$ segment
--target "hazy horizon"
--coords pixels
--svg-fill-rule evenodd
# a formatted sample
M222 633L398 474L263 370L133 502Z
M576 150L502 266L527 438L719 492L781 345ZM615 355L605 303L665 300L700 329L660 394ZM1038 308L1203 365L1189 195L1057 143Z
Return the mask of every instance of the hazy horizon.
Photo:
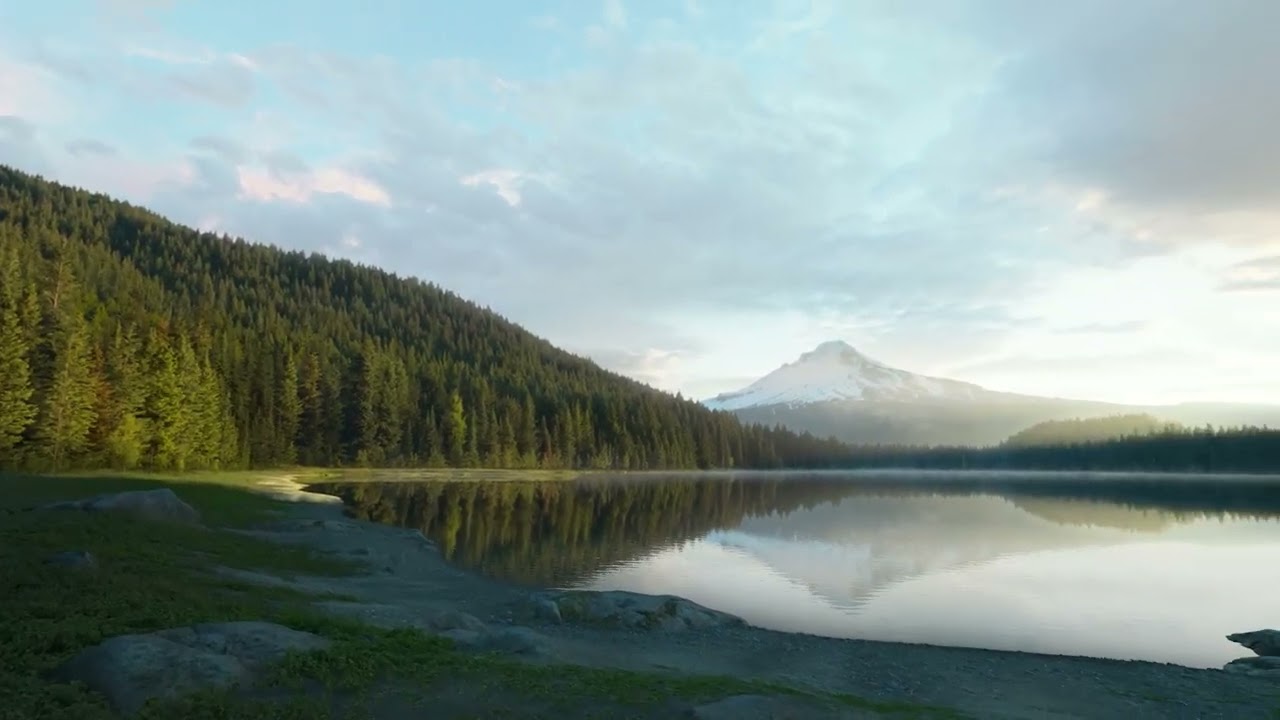
M741 388L826 340L842 340L889 366L1010 392L1144 405L1207 401L1280 404L1280 173L1280 91L1266 92L1280 57L1270 31L1280 23L1280 5L1254 0L1197 5L1141 0L1119 6L1094 0L1065 7L997 0L947 3L632 1L381 5L286 0L254 8L166 0L53 0L10 8L0 32L0 162L127 200L203 229L344 258L423 278L499 312L558 345L656 387L700 400Z

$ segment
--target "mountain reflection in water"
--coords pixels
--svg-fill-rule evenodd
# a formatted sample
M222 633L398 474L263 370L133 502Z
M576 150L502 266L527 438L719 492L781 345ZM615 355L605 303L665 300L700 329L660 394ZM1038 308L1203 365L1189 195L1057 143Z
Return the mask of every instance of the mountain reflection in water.
M811 473L617 477L595 476L573 481L328 483L314 488L341 496L359 518L419 529L437 544L447 561L499 579L526 585L628 590L681 595L767 627L837 636L1217 665L1241 654L1222 634L1277 623L1262 599L1280 592L1280 573L1258 573L1280 555L1280 480L1250 478L979 474L932 475Z

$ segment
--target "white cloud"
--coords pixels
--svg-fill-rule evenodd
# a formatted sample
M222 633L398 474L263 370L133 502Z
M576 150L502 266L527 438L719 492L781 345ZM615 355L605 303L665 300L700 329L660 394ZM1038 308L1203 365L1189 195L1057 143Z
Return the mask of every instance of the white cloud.
M604 18L607 25L612 28L617 29L625 29L627 25L627 14L624 6L622 0L605 0L604 7Z
M38 117L46 121L65 120L67 112L67 104L54 89L56 80L49 71L35 64L18 60L0 52L0 116Z
M519 188L523 176L517 171L509 169L491 169L472 174L461 178L459 182L464 186L475 187L482 185L491 186L496 194L512 207L520 205L521 199Z
M241 197L259 201L284 201L298 203L308 203L316 194L341 194L368 204L390 207L393 201L387 190L372 180L339 168L325 168L300 173L278 174L254 167L237 167Z

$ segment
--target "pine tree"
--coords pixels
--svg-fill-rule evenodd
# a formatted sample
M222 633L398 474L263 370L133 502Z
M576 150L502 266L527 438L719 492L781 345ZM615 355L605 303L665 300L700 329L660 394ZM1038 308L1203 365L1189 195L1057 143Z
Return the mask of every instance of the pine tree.
M350 406L354 412L354 416L348 422L348 426L354 429L354 437L352 445L352 455L358 464L364 466L381 463L381 453L377 443L378 415L377 388L378 384L377 367L378 362L377 351L371 343L366 343L363 351L356 361Z
M95 419L95 387L92 371L88 329L78 312L64 297L59 309L58 337L53 341L53 374L44 396L37 431L37 438L43 454L55 468L63 468L87 447L90 431Z
M290 355L286 357L284 371L279 382L277 406L277 418L279 425L277 436L280 445L276 457L277 462L286 465L294 465L297 461L297 442L303 409L298 387L298 373L294 358Z
M146 426L140 415L144 410L147 396L139 359L140 348L134 331L117 326L113 339L105 358L106 381L110 388L110 404L100 409L101 441L100 453L108 466L124 470L136 468L143 458L146 439Z
M5 256L0 258L0 342L0 459L6 458L19 442L36 416L36 407L31 401L34 391L28 359L29 347L29 336L21 322L21 304L24 299L16 252L6 248Z
M445 465L446 461L444 453L445 447L441 434L435 411L431 409L428 413L423 426L423 436L421 443L423 457L422 459L427 467L441 467Z
M323 464L323 460L329 449L325 447L324 406L324 399L322 387L322 372L318 353L312 352L307 355L299 373L299 398L300 412L297 442L300 461L309 464Z
M155 330L148 339L146 369L149 376L145 405L147 420L146 434L148 440L147 455L151 466L157 469L179 469L182 458L182 435L186 430L184 423L185 410L183 406L184 394L176 354L172 345Z
M462 466L467 452L468 426L463 404L460 394L455 391L449 398L449 409L446 419L444 431L447 448L447 461L454 466Z

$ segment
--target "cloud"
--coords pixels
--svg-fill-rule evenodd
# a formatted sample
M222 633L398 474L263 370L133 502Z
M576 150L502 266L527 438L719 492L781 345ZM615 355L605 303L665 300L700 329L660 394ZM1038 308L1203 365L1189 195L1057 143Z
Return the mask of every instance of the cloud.
M234 140L219 136L203 135L191 139L189 143L190 147L198 151L211 153L233 164L238 164L244 161L248 156L248 152L244 147Z
M113 146L104 142L88 138L84 138L68 142L64 147L69 154L78 156L91 155L103 155L108 156L117 154L117 149Z
M36 130L34 125L20 117L13 115L0 115L0 131L9 141L17 143L34 143L36 136Z
M1235 264L1228 268L1219 287L1223 292L1263 292L1280 290L1280 255L1249 259Z
M164 76L168 86L193 98L228 108L238 108L246 106L252 99L256 91L256 64L247 57L235 53L220 55L209 53L193 56L167 54L162 51L136 51L140 56L178 67Z
M1252 0L1228 0L1210 5L1173 5L1163 0L1137 0L1117 6L1091 0L1066 6L1009 2L955 4L941 17L1007 53L976 122L997 118L1014 123L1015 137L1039 137L1019 166L1025 178L1097 192L1124 222L1146 226L1153 236L1181 242L1268 242L1280 220L1280 176L1273 170L1280 161L1280 141L1273 130L1280 121L1280 94L1268 91L1280 54L1269 29L1280 23L1280 5Z
M38 173L48 173L48 160L38 145L39 136L35 126L23 118L13 115L0 115L0 160L11 162Z
M340 194L365 203L386 207L391 205L391 197L385 189L369 179L341 168L323 168L312 171L274 172L253 167L239 166L237 170L241 198L259 201L283 201L295 203L308 203L317 194Z
M655 387L676 391L680 386L680 353L650 348L640 351L611 348L600 348L588 353L598 362L618 372Z
M522 178L521 174L515 170L505 169L495 169L483 171L461 178L460 183L469 187L476 187L483 184L491 186L496 194L513 207L522 203L519 188Z
M52 119L61 116L64 111L64 103L52 90L51 73L38 64L9 57L0 50L0 116L40 116Z
M1236 280L1225 282L1220 286L1223 291L1230 292L1271 292L1280 291L1280 278L1273 278L1269 279L1249 280Z
M1118 322L1105 322L1091 323L1063 328L1058 331L1067 334L1079 334L1083 335L1104 334L1129 333L1141 330L1147 326L1147 322L1143 320L1130 320Z
M627 25L627 14L624 6L622 0L605 0L604 7L604 19L608 27L615 29L625 29Z

